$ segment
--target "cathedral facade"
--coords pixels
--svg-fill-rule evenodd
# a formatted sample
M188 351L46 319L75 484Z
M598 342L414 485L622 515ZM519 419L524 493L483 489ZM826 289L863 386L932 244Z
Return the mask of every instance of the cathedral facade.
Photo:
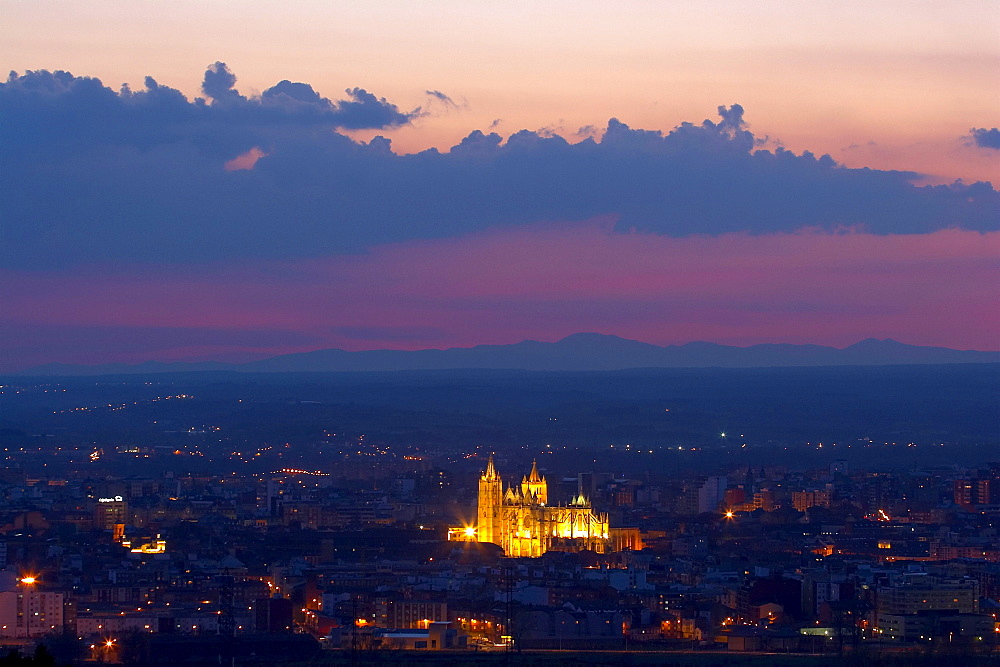
M466 536L477 541L498 544L508 557L538 557L548 551L576 552L586 550L604 553L608 546L609 526L607 513L594 513L589 500L580 493L567 505L549 505L547 482L538 472L534 461L530 474L522 478L521 487L511 486L505 489L491 457L479 481L477 521L474 531L465 528Z

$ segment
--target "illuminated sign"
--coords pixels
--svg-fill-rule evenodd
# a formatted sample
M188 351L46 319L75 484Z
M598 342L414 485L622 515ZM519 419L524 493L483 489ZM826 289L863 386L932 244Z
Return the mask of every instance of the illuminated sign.
M117 502L121 502L124 500L122 496L119 495L112 497L98 498L98 502L103 503Z

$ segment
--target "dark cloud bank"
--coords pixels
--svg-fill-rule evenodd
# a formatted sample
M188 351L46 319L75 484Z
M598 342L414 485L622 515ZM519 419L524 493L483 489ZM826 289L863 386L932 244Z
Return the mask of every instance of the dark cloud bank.
M148 77L142 91L112 90L96 79L46 71L12 74L0 87L0 197L0 267L45 269L83 262L116 261L193 261L234 258L299 257L359 251L380 243L454 236L497 226L618 216L617 228L671 235L741 231L760 233L814 227L833 229L856 226L875 233L920 233L951 227L985 231L1000 228L1000 196L988 182L916 188L912 173L843 168L827 156L763 149L745 125L742 106L718 107L721 120L682 124L668 133L634 129L612 118L600 138L572 144L561 137L522 130L508 137L475 131L446 153L431 150L413 155L394 155L389 140L379 137L366 144L354 142L337 129L390 128L411 123L423 113L418 109L407 112L361 88L348 89L344 100L325 99L307 84L282 81L253 99L238 93L235 76L220 62L206 70L202 88L207 99L192 100ZM224 164L254 148L265 154L252 170L226 171ZM973 138L988 147L995 129ZM440 101L451 100L437 90L429 92Z
M971 133L974 144L980 147L1000 150L1000 129L996 128L972 128Z

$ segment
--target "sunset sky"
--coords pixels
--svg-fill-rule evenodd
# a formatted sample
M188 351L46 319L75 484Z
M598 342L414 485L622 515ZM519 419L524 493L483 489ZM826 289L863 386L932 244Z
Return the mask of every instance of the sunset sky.
M199 360L237 361L326 347L414 349L549 339L589 330L660 344L705 340L738 345L780 341L845 346L869 337L967 349L1000 349L1000 193L1000 3L986 1L914 2L489 2L226 2L0 1L0 64L12 73L0 87L0 373L43 364Z

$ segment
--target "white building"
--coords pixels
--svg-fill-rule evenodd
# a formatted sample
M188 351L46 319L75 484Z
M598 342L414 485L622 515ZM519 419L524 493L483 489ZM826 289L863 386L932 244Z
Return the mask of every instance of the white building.
M22 576L12 570L2 570L0 574L0 638L36 637L62 630L64 594L39 591L32 578Z

